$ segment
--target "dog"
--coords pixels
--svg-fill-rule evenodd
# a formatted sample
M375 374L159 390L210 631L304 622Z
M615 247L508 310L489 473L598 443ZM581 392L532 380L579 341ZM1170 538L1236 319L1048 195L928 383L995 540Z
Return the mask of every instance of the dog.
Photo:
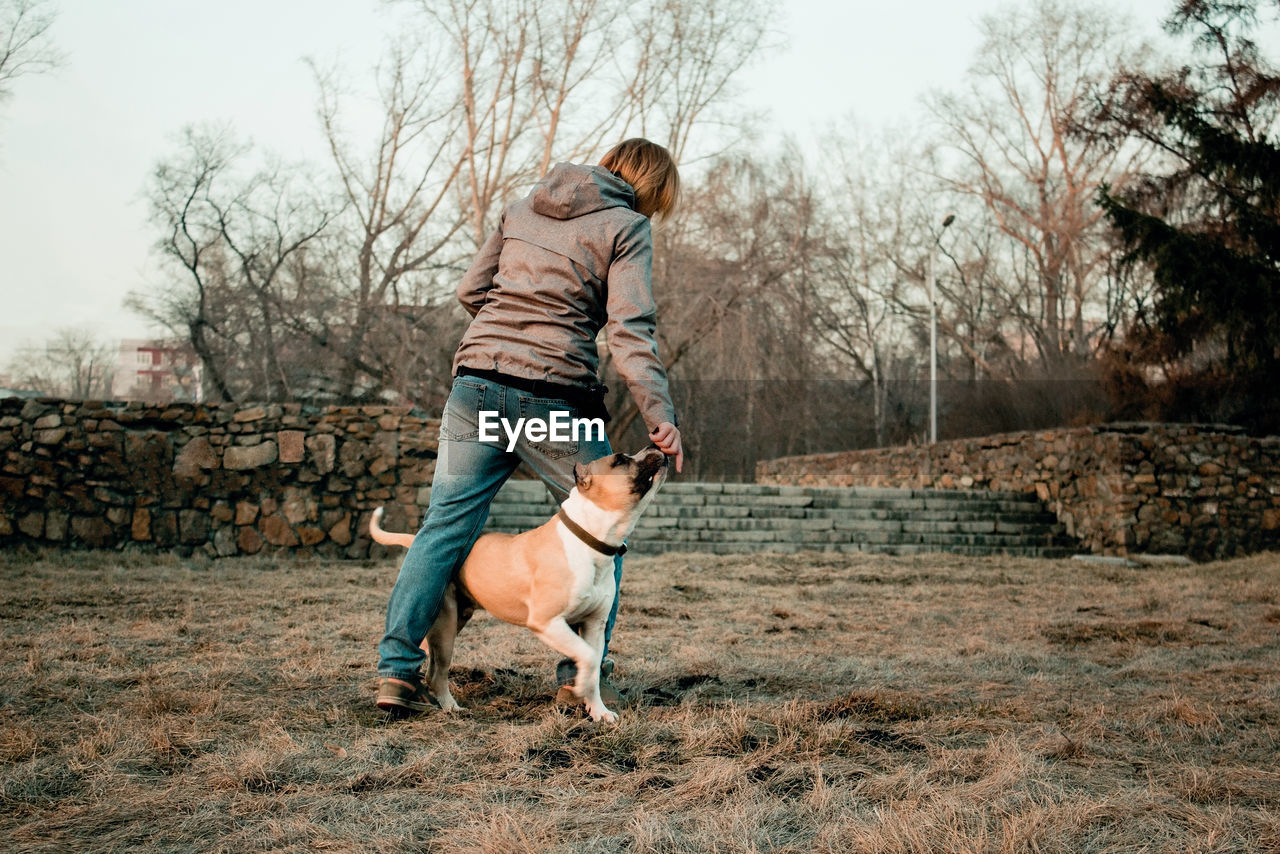
M614 555L625 551L624 542L668 475L668 462L662 451L652 446L632 456L617 453L574 467L575 485L555 516L538 528L518 534L488 533L481 536L446 590L441 609L425 640L429 655L428 690L444 711L460 709L449 690L448 675L456 636L478 607L506 622L528 628L549 647L574 661L578 672L572 692L583 701L592 720L616 723L619 717L601 701L599 680L606 622L615 596ZM378 508L370 521L370 535L379 544L409 547L414 535L387 532L380 527L382 508Z

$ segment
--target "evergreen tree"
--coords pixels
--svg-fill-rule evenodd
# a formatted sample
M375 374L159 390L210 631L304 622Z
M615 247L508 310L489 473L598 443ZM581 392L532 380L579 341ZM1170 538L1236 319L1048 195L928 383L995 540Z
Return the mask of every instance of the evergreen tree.
M1154 297L1147 329L1134 329L1134 340L1144 342L1147 357L1177 358L1202 380L1210 377L1221 386L1212 397L1230 403L1213 414L1274 430L1280 413L1274 387L1280 365L1280 148L1274 138L1280 107L1280 77L1249 37L1263 16L1274 17L1280 6L1275 0L1183 0L1165 25L1171 33L1193 37L1195 63L1158 75L1132 73L1119 75L1112 102L1103 107L1103 127L1121 144L1145 143L1156 147L1155 172L1115 195L1104 187L1099 201L1126 249L1126 263L1145 262L1153 275Z

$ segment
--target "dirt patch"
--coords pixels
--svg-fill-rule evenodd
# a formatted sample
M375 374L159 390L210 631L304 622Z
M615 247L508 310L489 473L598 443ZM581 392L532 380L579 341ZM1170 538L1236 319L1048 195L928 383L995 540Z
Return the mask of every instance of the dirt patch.
M1142 620L1111 620L1072 622L1058 624L1044 628L1044 635L1052 642L1070 647L1099 642L1131 643L1151 646L1196 644L1210 642L1211 638L1208 633L1198 630L1203 627L1218 629L1201 621L1172 622L1146 619Z

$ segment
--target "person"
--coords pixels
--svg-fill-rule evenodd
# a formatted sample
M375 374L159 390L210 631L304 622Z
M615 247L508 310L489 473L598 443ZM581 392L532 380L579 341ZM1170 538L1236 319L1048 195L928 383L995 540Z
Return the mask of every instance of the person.
M669 216L679 197L677 165L665 147L635 137L612 147L596 166L558 163L525 198L505 208L497 228L480 249L456 292L472 319L454 356L452 389L443 411L438 456L428 509L401 566L387 606L385 633L379 645L377 706L389 710L424 711L435 706L420 676L426 655L420 646L440 609L445 588L478 537L495 494L522 460L545 482L558 503L565 500L574 483L574 466L612 453L604 430L580 432L572 441L530 440L522 431L512 443L505 433L482 430L481 411L489 423L535 419L606 419L596 340L603 327L614 366L637 404L652 441L682 469L684 450L665 370L655 345L656 309L651 286L652 242L651 219ZM606 624L605 655L616 622L622 567L621 555L615 556L615 599ZM603 659L601 689L606 704L620 703L622 697L608 680L613 660ZM573 662L565 659L555 669L562 699L577 674Z

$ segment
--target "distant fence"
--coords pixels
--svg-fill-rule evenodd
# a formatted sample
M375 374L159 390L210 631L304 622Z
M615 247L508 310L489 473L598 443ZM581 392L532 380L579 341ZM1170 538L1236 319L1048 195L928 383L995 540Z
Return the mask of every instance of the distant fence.
M1139 423L1021 432L923 445L783 458L758 464L756 482L797 485L986 488L1037 493L1076 538L1095 552L1121 554L1131 551L1188 554L1200 558L1223 557L1280 547L1280 437L1250 437L1239 428L1222 425L1162 424Z
M436 462L438 421L417 417L409 407L364 406L305 411L301 405L162 405L7 398L0 401L0 545L24 542L69 546L118 547L130 544L228 556L281 548L334 556L361 557L370 553L366 520L374 507L389 505L392 525L417 525L420 490L430 485Z

